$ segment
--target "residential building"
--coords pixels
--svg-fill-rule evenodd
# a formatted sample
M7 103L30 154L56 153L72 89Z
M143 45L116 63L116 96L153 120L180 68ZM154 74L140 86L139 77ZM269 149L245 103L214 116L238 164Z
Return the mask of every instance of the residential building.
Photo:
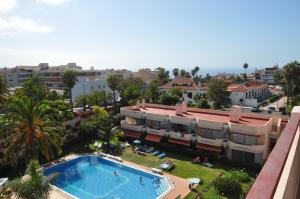
M221 111L193 108L188 108L185 103L177 106L170 106L137 102L136 106L130 106L121 108L121 115L125 116L125 120L121 121L121 126L124 131L124 135L128 137L143 139L149 141L159 143L163 140L169 144L184 147L191 148L197 151L208 151L214 153L219 153L223 152L229 159L240 161L249 161L255 163L262 164L268 156L271 147L270 143L274 143L280 135L282 130L286 124L287 118L245 113L241 113L241 109L233 109L230 111Z
M300 106L298 106L293 108L291 115L288 122L286 126L282 132L275 146L271 152L263 167L246 197L246 199L296 199L300 198L300 130Z
M72 101L76 102L77 97L81 95L87 95L93 92L98 91L105 91L109 93L112 93L111 89L110 89L106 80L101 78L100 76L90 76L88 77L82 76L76 78L78 79L78 80L75 85L72 89Z
M275 82L274 73L275 73L280 70L278 66L279 65L276 65L272 67L268 67L261 70L256 70L254 75L256 80L257 81L268 84L275 84Z
M228 91L230 92L230 96L231 102L234 105L239 105L252 107L256 107L263 101L268 97L270 96L269 86L267 84L263 84L259 82L255 81L249 81L243 84L232 84L228 86Z
M158 74L158 70L154 70L152 71L151 69L147 68L141 68L143 69L139 69L137 72L133 72L133 76L134 78L138 78L142 79L145 83L149 84L151 81L156 79Z
M200 83L198 84L195 83L192 78L183 78L180 77L176 78L162 86L159 88L163 91L168 92L173 88L178 88L182 90L183 91L183 95L182 97L184 102L187 103L194 103L194 96L198 94L204 94L206 93L206 89L202 89Z

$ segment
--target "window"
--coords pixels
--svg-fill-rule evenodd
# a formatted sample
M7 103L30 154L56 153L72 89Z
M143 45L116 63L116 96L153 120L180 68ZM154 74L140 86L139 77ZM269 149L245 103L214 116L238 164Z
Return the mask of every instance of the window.
M187 96L189 96L187 97L191 99L193 96L192 92L188 92Z

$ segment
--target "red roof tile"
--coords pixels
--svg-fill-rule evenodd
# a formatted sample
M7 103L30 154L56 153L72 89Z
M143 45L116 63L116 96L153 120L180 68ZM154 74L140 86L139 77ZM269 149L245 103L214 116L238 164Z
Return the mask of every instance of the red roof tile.
M180 88L184 90L198 90L199 88L193 80L192 78L176 78L171 81L160 87L163 89L170 89L176 87L176 88Z
M160 135L148 134L147 134L145 138L145 140L159 143L162 138Z

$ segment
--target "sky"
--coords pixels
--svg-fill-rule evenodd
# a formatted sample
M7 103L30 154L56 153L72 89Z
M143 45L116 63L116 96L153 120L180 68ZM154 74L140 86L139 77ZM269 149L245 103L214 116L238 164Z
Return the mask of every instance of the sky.
M188 70L199 65L201 73L212 72L241 72L243 63L248 62L250 71L256 68L268 67L277 64L281 66L293 60L300 60L300 0L170 0L0 0L0 67L13 67L17 65L36 65L42 62L57 65L75 62L86 69L93 65L96 69L115 68L124 68L135 71L140 68L151 68L164 67L170 70L175 67Z

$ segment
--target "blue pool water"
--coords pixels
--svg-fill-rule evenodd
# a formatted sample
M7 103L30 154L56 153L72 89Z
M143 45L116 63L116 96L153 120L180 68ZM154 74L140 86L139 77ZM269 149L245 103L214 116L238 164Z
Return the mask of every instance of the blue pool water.
M48 175L52 173L59 173L59 176L54 185L68 193L81 199L153 199L158 198L169 189L171 186L169 182L166 178L148 173L134 168L111 161L95 156L82 156L75 159L68 161L62 163L44 170L45 175ZM159 183L155 182L154 178L159 178ZM117 170L118 176L113 173ZM140 181L140 177L142 177L142 182Z

